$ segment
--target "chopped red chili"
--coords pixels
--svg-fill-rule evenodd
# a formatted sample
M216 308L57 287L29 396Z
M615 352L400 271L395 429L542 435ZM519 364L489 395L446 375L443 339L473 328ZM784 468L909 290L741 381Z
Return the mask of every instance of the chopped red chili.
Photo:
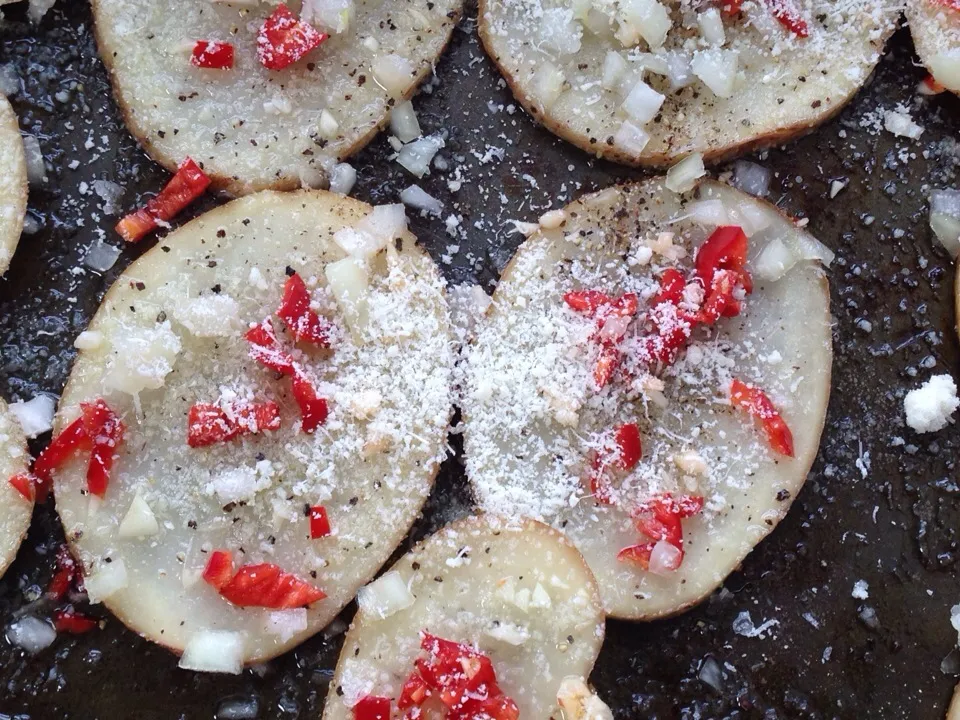
M293 375L292 386L294 397L300 409L301 415L301 427L304 432L310 433L325 422L328 415L328 407L326 399L319 397L314 387L301 368L297 367Z
M233 404L227 408L207 403L199 403L192 406L188 413L188 445L193 448L197 448L228 441L245 434L256 434L265 430L278 430L281 425L279 406L273 402Z
M74 611L71 607L63 609L59 609L54 612L54 626L57 631L61 633L76 634L82 634L97 628L99 624L97 620L88 617Z
M281 70L296 62L327 39L328 35L318 31L310 24L302 21L289 10L286 5L280 4L260 29L257 39L257 56L262 65L271 70Z
M126 242L135 243L158 226L160 222L168 222L204 193L211 183L210 179L198 165L189 156L180 165L177 172L160 192L148 201L146 206L124 217L116 226L116 230Z
M207 69L231 69L234 65L234 46L229 43L216 41L198 40L194 46L191 56L191 63L197 67Z
M82 582L77 564L66 544L62 544L58 548L56 555L56 568L46 591L46 595L53 600L59 601L66 595L74 584Z
M742 382L738 379L734 379L731 384L730 393L731 401L733 405L745 410L754 417L760 420L770 446L775 452L790 457L794 457L794 450L792 434L788 426L766 394L762 390Z
M202 579L219 591L230 582L233 576L233 562L231 552L223 550L216 550L212 552L207 564L202 574Z
M748 293L752 291L752 281L745 268L747 259L748 238L740 226L722 226L717 228L699 248L696 254L695 263L696 276L701 282L704 288L708 290L712 287L714 276L719 270L731 270L736 272Z
M604 504L613 504L614 500L609 476L611 464L626 472L632 470L638 463L642 454L642 443L639 428L636 423L626 423L616 427L614 431L614 441L615 449L611 457L595 452L591 454L589 477L591 494L597 502Z
M308 511L309 519L310 535L311 539L317 539L331 535L331 528L325 506L311 506Z
M49 490L49 486L52 479L52 471L60 467L73 452L84 447L89 447L90 443L84 428L83 417L79 417L50 441L51 442L40 454L34 463L33 471L40 481L38 485L38 496L42 501Z
M600 291L594 290L581 290L568 292L564 296L564 300L569 307L575 311L593 315L602 305L609 305L612 299L606 294Z
M639 306L639 299L635 293L629 293L613 298L600 291L594 290L571 291L564 295L564 300L571 309L591 316L596 319L597 332L594 337L594 342L599 346L599 353L594 367L593 378L596 389L601 390L609 383L622 361L622 355L619 345L626 333L629 325L628 319L635 315Z
M9 480L9 484L22 495L23 498L30 503L34 503L36 496L36 478L29 473L21 473L13 476Z
M277 314L285 323L297 342L302 340L324 347L329 347L329 326L318 314L310 309L310 295L305 283L298 273L293 273L286 282L282 302Z
M108 484L117 449L123 438L125 431L125 427L118 417L101 398L93 403L81 403L83 424L86 435L93 442L87 472L87 488L93 494L99 497L104 497Z
M683 299L684 291L686 287L686 281L682 273L678 269L671 268L664 271L659 280L660 289L657 295L654 299L653 304L655 306L665 302L675 305L679 305Z
M743 0L722 0L721 5L721 12L726 15L735 15L740 13Z
M390 698L368 695L361 698L353 708L353 712L354 720L390 720L391 716L391 702Z
M325 598L325 593L293 574L284 571L276 565L266 563L243 565L231 578L227 572L232 572L232 558L230 552L220 550L213 553L202 575L203 579L217 589L222 596L235 605L242 607L263 607L273 609L292 609L302 607Z
M626 423L617 427L614 435L618 453L618 463L623 470L632 470L641 459L642 449L640 432L636 423Z
M785 27L796 35L801 38L805 38L809 36L809 29L807 23L800 14L799 10L791 0L766 0L766 3L774 17Z
M651 541L623 548L617 555L619 561L634 563L644 569L649 569L651 556L657 542L664 541L680 551L670 569L677 569L683 561L683 533L681 521L702 512L704 501L702 497L685 495L678 498L670 494L663 494L655 497L639 506L632 514L638 531L652 540Z
M937 81L932 74L928 74L920 83L920 90L922 94L929 95L937 95L946 91L946 87ZM960 9L960 0L957 0L958 9Z

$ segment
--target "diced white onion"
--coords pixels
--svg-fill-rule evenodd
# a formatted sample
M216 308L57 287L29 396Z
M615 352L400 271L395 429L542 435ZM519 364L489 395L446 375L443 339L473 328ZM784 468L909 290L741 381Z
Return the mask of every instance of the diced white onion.
M348 163L338 163L334 166L330 176L329 187L330 191L348 196L355 184L357 179L357 172L355 168Z
M697 18L701 36L709 44L718 46L723 45L726 41L722 18L719 10L715 7L711 7L707 9L699 12Z
M32 439L52 429L56 404L56 400L52 395L38 394L29 401L12 403L8 408L19 422L27 438Z
M98 239L93 242L89 247L84 257L84 265L97 272L104 273L111 269L115 264L121 253L120 248L114 246L103 242Z
M592 7L583 18L579 18L583 24L584 27L599 38L610 41L613 37L613 19L608 15Z
M397 162L412 174L419 178L423 177L429 171L430 165L436 155L445 145L444 139L438 135L430 135L416 140L404 146L397 157Z
M634 27L639 34L647 43L651 49L655 50L663 46L672 24L668 11L658 0L623 0L620 5L621 13L628 24Z
M789 236L788 243L801 260L811 260L821 262L824 266L829 267L835 257L835 253L820 241L804 233L794 233Z
M614 135L614 145L619 148L633 155L639 155L649 142L650 136L641 128L626 120L618 129Z
M733 97L738 68L738 53L733 50L713 48L698 51L694 54L691 66L692 72L717 96L723 98Z
M637 82L622 104L622 108L632 120L639 124L644 125L648 123L656 117L666 97L657 92L642 80Z
M565 76L561 69L551 62L542 62L535 72L532 79L532 95L539 103L542 110L546 111L554 105L562 93L565 81Z
M30 135L23 135L22 137L24 148L28 181L31 186L37 186L46 183L47 179L45 165L41 148L37 138Z
M607 52L604 61L602 73L602 88L612 91L620 89L620 82L627 70L627 62L620 53L611 50Z
M573 10L565 8L550 8L543 11L539 21L539 30L543 45L561 56L576 54L580 49L583 30L580 23L575 20Z
M56 631L48 622L32 616L25 616L16 620L6 627L5 636L10 643L21 648L31 655L35 654L48 647L55 641L57 635Z
M931 57L928 63L928 68L937 82L955 92L960 92L960 48L952 48Z
M729 218L727 210L722 201L718 199L710 199L691 203L687 208L690 217L693 221L702 226L721 226L729 223Z
M755 271L758 276L768 281L775 282L784 276L799 260L798 255L777 236L770 241L757 258L754 264Z
M639 66L642 70L651 72L658 75L665 76L669 76L669 67L665 59L660 55L652 53L637 53L630 56L635 65Z
M930 198L930 226L937 238L952 257L956 258L960 249L960 190L948 189L932 191Z
M120 558L115 558L110 562L101 561L98 565L96 572L84 577L84 583L87 593L90 603L98 603L128 586L128 575L124 561Z
M409 590L401 575L396 571L390 571L358 591L357 601L361 611L381 619L387 618L413 605L416 599Z
M485 634L489 637L513 646L518 646L522 645L529 639L530 635L529 631L525 628L511 623L502 623L487 630Z
M122 538L135 538L151 536L159 534L159 525L151 508L142 496L138 493L134 498L118 529L118 536Z
M772 174L769 169L755 163L741 160L735 163L734 174L731 182L736 187L744 192L757 197L763 197L768 196Z
M664 576L668 576L675 572L679 566L682 558L680 549L668 542L660 539L655 545L651 553L649 564L649 571L654 574Z
M335 139L339 128L339 123L332 114L326 108L321 111L318 125L320 134L324 139L331 140Z
M775 213L771 210L764 207L760 204L752 202L743 202L738 205L737 212L739 224L748 238L767 228L772 224Z
M268 634L277 635L281 642L287 642L298 634L306 631L308 627L308 613L305 607L293 609L274 611L267 611L264 621L264 629Z
M360 341L368 323L368 302L369 272L364 261L354 257L348 257L326 265L325 274L330 289L350 331L356 341Z
M202 630L195 633L187 642L178 666L183 669L205 672L227 673L237 675L242 672L244 651L246 639L242 633L216 630Z
M407 143L412 141L419 137L422 133L412 102L408 100L397 104L391 112L390 121L391 132L403 143Z
M665 184L667 188L676 193L685 193L695 188L697 180L706 174L702 153L694 153L687 156L670 168L666 175Z
M348 29L355 13L353 0L304 0L301 9L301 19L334 34L342 34Z
M670 51L662 54L666 67L666 75L669 79L671 84L671 89L676 90L687 86L693 82L694 78L691 56L681 51Z
M384 245L402 236L408 225L405 209L402 204L388 204L375 206L371 212L357 223L356 230L367 233L381 241Z
M404 189L400 194L400 199L404 204L417 209L425 211L434 215L439 215L443 209L443 203L423 190L419 185L411 185Z
M395 54L388 54L379 57L373 62L372 71L375 79L393 98L401 98L414 82L415 66L409 59Z
M103 334L99 331L94 331L88 330L80 333L74 341L74 347L79 350L93 350L102 346L103 342Z

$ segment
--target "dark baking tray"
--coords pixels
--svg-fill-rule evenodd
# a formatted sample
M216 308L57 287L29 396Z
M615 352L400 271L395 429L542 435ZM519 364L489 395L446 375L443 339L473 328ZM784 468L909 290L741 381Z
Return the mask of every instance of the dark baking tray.
M897 32L872 82L839 118L802 140L760 156L760 162L776 171L773 199L787 212L809 219L811 231L839 254L830 274L835 331L834 388L819 458L789 516L706 603L678 618L649 624L609 623L606 642L592 679L620 718L937 718L943 715L960 666L948 610L960 597L957 570L960 497L955 460L960 443L954 428L919 437L903 426L902 394L933 372L953 372L960 361L953 306L953 265L928 231L927 187L958 184L960 103L953 95L918 101L914 87L924 73L915 63L908 31ZM62 0L37 28L25 22L22 5L6 6L7 21L0 29L0 65L13 65L22 85L12 98L24 130L39 137L49 168L49 183L31 191L29 212L41 231L24 237L0 291L0 392L9 399L25 399L40 391L60 393L74 355L72 345L115 276L153 241L128 249L108 274L76 273L87 247L99 236L119 244L100 199L81 184L107 178L126 187L120 204L126 209L163 184L167 175L143 155L120 121L92 36L88 4ZM449 170L432 174L421 184L462 218L463 237L451 238L439 220L413 218L413 229L453 283L478 282L490 289L521 238L507 232L507 219L534 220L545 207L641 173L593 160L535 125L518 109L478 43L473 6L437 67L438 85L415 100L425 130L447 132ZM34 658L0 640L0 718L224 718L255 705L257 718L319 718L342 637L319 635L264 667L235 678L178 671L172 654L136 636L108 614L105 629L80 637L63 636ZM62 534L51 502L36 510L29 537L0 585L0 623L48 581ZM389 147L383 135L353 160L361 176L354 195L369 202L392 202L412 178L388 159ZM458 455L445 463L435 492L408 543L468 510L470 501ZM870 126L878 110L902 102L926 129L919 142L903 141ZM757 625L770 618L779 621L763 638L734 633L733 620L745 609ZM868 600L853 599L851 589L861 578L869 584ZM835 200L828 197L834 179L850 181ZM454 193L448 185L459 170L464 184ZM219 201L211 197L191 212L207 210Z

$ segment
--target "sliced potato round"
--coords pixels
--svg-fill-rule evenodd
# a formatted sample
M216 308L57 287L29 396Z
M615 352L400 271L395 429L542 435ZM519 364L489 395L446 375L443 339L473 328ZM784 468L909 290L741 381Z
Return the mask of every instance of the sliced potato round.
M222 669L273 657L324 627L389 557L421 509L443 457L450 410L451 336L443 283L434 264L407 232L371 261L369 284L353 297L366 308L365 324L344 329L343 314L333 299L324 273L346 254L331 238L335 231L354 226L371 211L368 205L327 192L255 194L212 211L168 235L117 279L88 329L57 412L56 433L80 414L80 403L102 397L127 425L102 502L86 493L87 454L79 453L54 477L57 505L68 539L84 568L87 589L133 630L178 652L188 648L185 664L196 669L212 656L234 653L235 661ZM303 433L290 382L252 360L243 331L277 311L287 272L294 271L315 288L312 301L334 325L332 351L293 341L279 319L272 317L281 342L306 369L320 395L330 399L330 417L312 434ZM213 549L231 550L236 566L270 562L322 589L329 596L306 610L279 611L233 606L200 577ZM281 428L193 449L187 445L188 410L196 403L235 403L273 401L280 405ZM333 534L312 540L307 506L325 506Z
M28 499L10 484L9 479L17 475L28 471L30 459L25 436L20 425L4 401L0 399L0 578L12 562L22 541L26 535L31 519L34 503L32 499Z
M690 4L679 0L627 0L617 3L601 0L480 0L480 34L486 49L527 111L554 133L594 155L632 165L665 166L690 153L700 152L711 163L757 147L783 142L818 125L836 114L867 80L880 57L884 43L896 27L901 6L881 0L786 0L776 3L746 0L737 16L725 16L717 9L725 3ZM786 8L804 22L810 37L800 38L774 17L771 7Z
M946 720L960 720L960 685L958 685L955 690L951 700L951 702L946 715Z
M0 275L6 272L21 236L27 206L28 184L24 150L17 117L6 98L0 94Z
M960 95L960 11L951 7L946 3L935 0L906 0L906 14L916 51L924 65L937 82L953 92Z
M323 716L325 720L354 717L350 708L366 694L397 699L402 685L414 670L414 662L420 654L421 630L448 640L472 645L491 658L501 690L518 704L521 718L549 718L554 716L561 681L568 676L587 678L599 653L604 633L604 616L595 580L577 550L557 532L530 519L518 522L488 515L456 521L423 541L395 564L391 571L364 590L383 594L384 584L396 580L410 592L410 604L385 617L361 598L361 608L347 633Z
M343 32L335 33L300 60L281 70L268 70L257 59L258 32L278 2L211 2L207 0L92 0L100 53L111 75L117 101L131 132L155 160L172 170L189 155L212 177L215 186L237 195L264 188L291 189L327 176L332 160L345 158L368 143L389 118L390 110L397 101L411 96L419 82L429 74L448 41L462 9L459 0L433 0L409 4L382 0L344 0L338 19ZM233 69L201 69L190 64L191 51L198 39L233 43L235 56ZM300 13L301 2L288 2L291 12Z
M831 363L831 335L827 281L819 265L808 259L827 250L767 204L719 183L705 182L698 188L699 201L667 191L659 179L589 194L565 209L566 224L554 230L540 230L524 243L503 274L489 314L469 352L463 403L467 471L481 509L536 518L562 529L583 554L598 581L608 614L621 618L652 619L677 613L704 599L778 523L801 488L817 451L829 394ZM614 296L628 291L639 294L641 313L658 289L658 275L669 266L684 270L713 228L694 219L713 216L715 222L748 226L754 288L739 317L722 319L711 330L697 329L685 354L656 376L637 366L633 378L617 379L598 392L591 386L596 346L594 321L566 307L562 295L571 290L598 289ZM704 512L683 522L685 558L677 571L658 575L617 559L619 549L650 540L636 529L628 511L662 493L705 497ZM615 427L632 422L639 426L643 448L640 462L622 481L615 506L597 503L586 482L592 452L608 447ZM733 377L764 389L792 429L795 457L774 455L759 425L728 401ZM770 263L767 248L780 243L794 260L776 281L762 280L760 265ZM642 322L637 322L624 342L641 342Z

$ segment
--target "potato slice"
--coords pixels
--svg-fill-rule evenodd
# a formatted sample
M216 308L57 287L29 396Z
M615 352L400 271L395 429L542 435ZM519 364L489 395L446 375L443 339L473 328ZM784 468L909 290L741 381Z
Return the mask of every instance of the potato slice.
M189 665L215 654L219 646L243 649L233 667L274 657L324 627L389 557L421 509L445 452L450 409L451 333L442 279L433 263L406 231L370 271L369 323L359 344L348 334L324 284L324 266L345 256L332 239L335 231L358 224L371 206L327 192L258 193L211 211L165 237L118 278L89 327L101 341L80 351L55 419L57 432L79 415L79 404L102 396L128 426L103 501L91 500L86 491L86 456L80 454L54 477L57 506L69 542L107 607L134 631L179 653L193 641ZM301 343L292 351L330 403L330 416L313 434L302 433L290 382L251 360L243 330L276 312L288 269L296 270L308 285L315 283L313 302L335 326L332 351ZM310 606L305 618L231 605L199 577L213 549L231 549L236 565L271 562L321 588L329 597ZM187 412L194 403L269 401L280 404L282 428L200 448L187 447ZM330 536L311 540L306 506L324 505L333 531ZM198 307L212 300L224 323L197 322ZM272 320L284 346L293 350L293 339L275 315ZM195 332L181 322L187 316Z
M868 79L898 21L902 3L879 0L789 0L788 7L796 7L809 28L809 38L797 38L771 15L771 2L745 2L739 15L723 18L722 46L698 40L697 22L706 13L678 0L576 1L480 0L480 34L486 49L527 111L553 132L591 154L626 164L664 167L695 151L714 163L757 147L780 143L809 130L834 116ZM627 106L623 105L641 79L665 97L661 108L653 100L642 104L646 111L637 114L634 94ZM639 24L617 24L616 16L631 9ZM643 121L652 114L657 118L645 125L629 117L630 110ZM549 83L543 83L543 67L554 69ZM665 28L670 28L661 47L658 42Z
M92 0L100 54L110 72L117 101L130 131L154 159L172 171L188 156L199 162L216 186L236 195L267 188L292 189L327 176L334 160L344 158L361 149L387 122L394 103L409 97L430 72L448 42L461 13L460 0L434 0L409 4L378 0L344 2L346 29L333 35L299 61L280 71L267 70L257 59L257 35L266 18L276 9L276 2L238 4L205 0ZM219 40L235 45L235 66L225 71L192 67L189 56L196 40ZM291 12L300 13L301 2L288 2Z
M813 257L826 249L769 205L722 184L707 181L698 187L699 200L671 193L656 179L590 194L566 207L567 222L559 229L534 233L521 247L501 277L491 311L468 355L463 404L466 468L480 506L487 511L530 516L562 529L583 554L598 580L608 614L624 619L652 619L676 614L704 599L780 521L802 486L818 448L830 387L831 343L828 287L819 264L801 259L775 283L754 276L754 288L740 317L723 319L708 333L701 328L684 356L657 378L638 375L634 381L616 380L600 393L591 388L593 322L565 307L562 294L575 289L600 289L614 295L629 291L639 293L641 314L658 288L656 277L667 267L689 268L696 249L712 231L691 218L722 210L724 223L751 227L749 270L767 243L777 239L796 249L800 258ZM619 549L649 540L637 531L626 509L663 492L705 496L705 512L683 522L686 556L678 571L661 577L616 559ZM626 421L638 423L643 442L643 458L624 481L623 508L596 504L583 480L596 439ZM729 387L732 376L757 385L772 398L794 434L795 458L772 455L761 429L745 413L729 406Z
M12 477L28 471L30 459L25 436L18 422L4 401L0 399L0 578L12 562L22 541L25 537L30 523L34 502L26 498L7 481Z
M361 607L346 636L323 716L324 720L351 719L353 705L366 694L398 699L402 684L409 676L420 653L420 632L424 630L445 639L473 645L491 658L501 690L518 704L521 718L553 718L561 682L566 676L588 677L600 649L604 633L604 617L595 580L576 549L562 535L539 523L528 520L517 522L489 515L456 521L421 542L394 565L389 574L397 573L416 599L412 605L385 618ZM540 597L539 605L528 598Z
M946 715L946 720L960 720L960 685L958 685L955 690L951 700L951 702Z
M0 95L0 275L6 272L21 236L27 206L28 186L25 158L17 117L9 103L4 96Z
M953 9L948 4L932 0L906 0L906 14L916 51L922 62L935 80L952 92L960 94L960 10Z

